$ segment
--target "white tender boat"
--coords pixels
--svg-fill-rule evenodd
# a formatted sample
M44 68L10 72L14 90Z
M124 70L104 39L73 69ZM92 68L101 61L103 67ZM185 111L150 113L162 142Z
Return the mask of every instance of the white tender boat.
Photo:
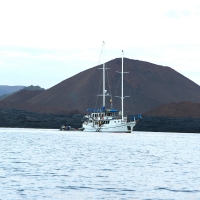
M124 98L128 97L127 96L123 97L123 74L128 72L123 72L123 50L122 52L122 71L117 73L121 73L121 78L122 80L121 84L122 90L121 88L122 93L120 99L121 97L121 102L122 110L120 111L112 109L106 109L105 106L105 98L107 95L107 90L105 90L105 62L103 65L103 95L102 93L103 99L103 105L101 109L87 109L88 113L88 114L85 115L81 130L85 131L86 132L105 132L126 133L131 133L132 130L133 132L133 128L136 124L136 122L135 118L129 121L128 121L127 117L124 117L123 102Z

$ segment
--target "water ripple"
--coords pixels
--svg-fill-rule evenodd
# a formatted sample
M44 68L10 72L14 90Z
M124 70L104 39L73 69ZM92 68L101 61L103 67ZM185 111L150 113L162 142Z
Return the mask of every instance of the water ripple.
M156 190L165 190L173 192L180 192L193 193L200 193L200 190L186 190L182 189L184 190L180 190L176 189L178 190L168 188L164 188L160 187L161 188L156 188Z
M149 133L135 132L132 134L113 134L105 133L61 132L57 130L27 129L0 129L0 189L1 187L0 199L12 200L31 199L43 200L50 199L58 200L63 199L147 199L151 200L162 199L199 199L200 193L199 187L200 179L200 175L198 170L200 165L200 144L199 146L200 135L196 134L156 133Z

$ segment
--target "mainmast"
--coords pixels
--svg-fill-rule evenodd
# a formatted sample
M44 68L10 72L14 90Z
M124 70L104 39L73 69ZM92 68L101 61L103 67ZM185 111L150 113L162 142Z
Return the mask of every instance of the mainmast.
M105 93L106 95L105 86L105 66L104 53L103 55L103 107L105 107ZM105 44L103 41L103 48Z
M126 73L130 73L128 72L124 72L123 69L123 61L124 53L122 49L122 67L121 72L116 71L119 73L121 73L121 97L119 96L115 96L121 98L121 102L122 116L122 122L124 119L124 111L123 102L124 98L128 97L130 96L123 96L123 74Z
M123 96L123 60L124 54L123 56L124 53L122 49L122 68L121 77L122 75L121 79L122 83L121 81L121 88L122 86L121 91L121 96L122 110L122 119L123 121L124 114L123 101L124 97Z

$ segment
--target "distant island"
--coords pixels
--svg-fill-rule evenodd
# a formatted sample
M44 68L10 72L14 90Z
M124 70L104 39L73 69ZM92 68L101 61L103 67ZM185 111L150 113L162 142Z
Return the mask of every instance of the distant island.
M2 100L6 98L11 95L12 95L21 90L44 90L46 89L39 87L41 86L32 86L34 85L26 86L14 86L0 85L0 100Z
M0 85L0 98L1 100L1 96L13 93L20 90L21 89L22 89L26 86L12 86L4 85Z
M21 90L44 90L46 89L39 87L41 86L35 86L32 85L25 87Z

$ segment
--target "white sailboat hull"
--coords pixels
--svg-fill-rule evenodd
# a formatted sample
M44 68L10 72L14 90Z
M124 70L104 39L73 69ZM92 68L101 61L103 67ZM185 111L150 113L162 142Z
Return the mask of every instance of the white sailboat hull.
M122 133L131 133L132 130L133 132L133 128L136 124L136 121L132 121L130 122L124 123L112 124L114 125L108 124L104 124L100 126L94 125L92 123L88 124L83 124L83 131L88 132L105 132Z

